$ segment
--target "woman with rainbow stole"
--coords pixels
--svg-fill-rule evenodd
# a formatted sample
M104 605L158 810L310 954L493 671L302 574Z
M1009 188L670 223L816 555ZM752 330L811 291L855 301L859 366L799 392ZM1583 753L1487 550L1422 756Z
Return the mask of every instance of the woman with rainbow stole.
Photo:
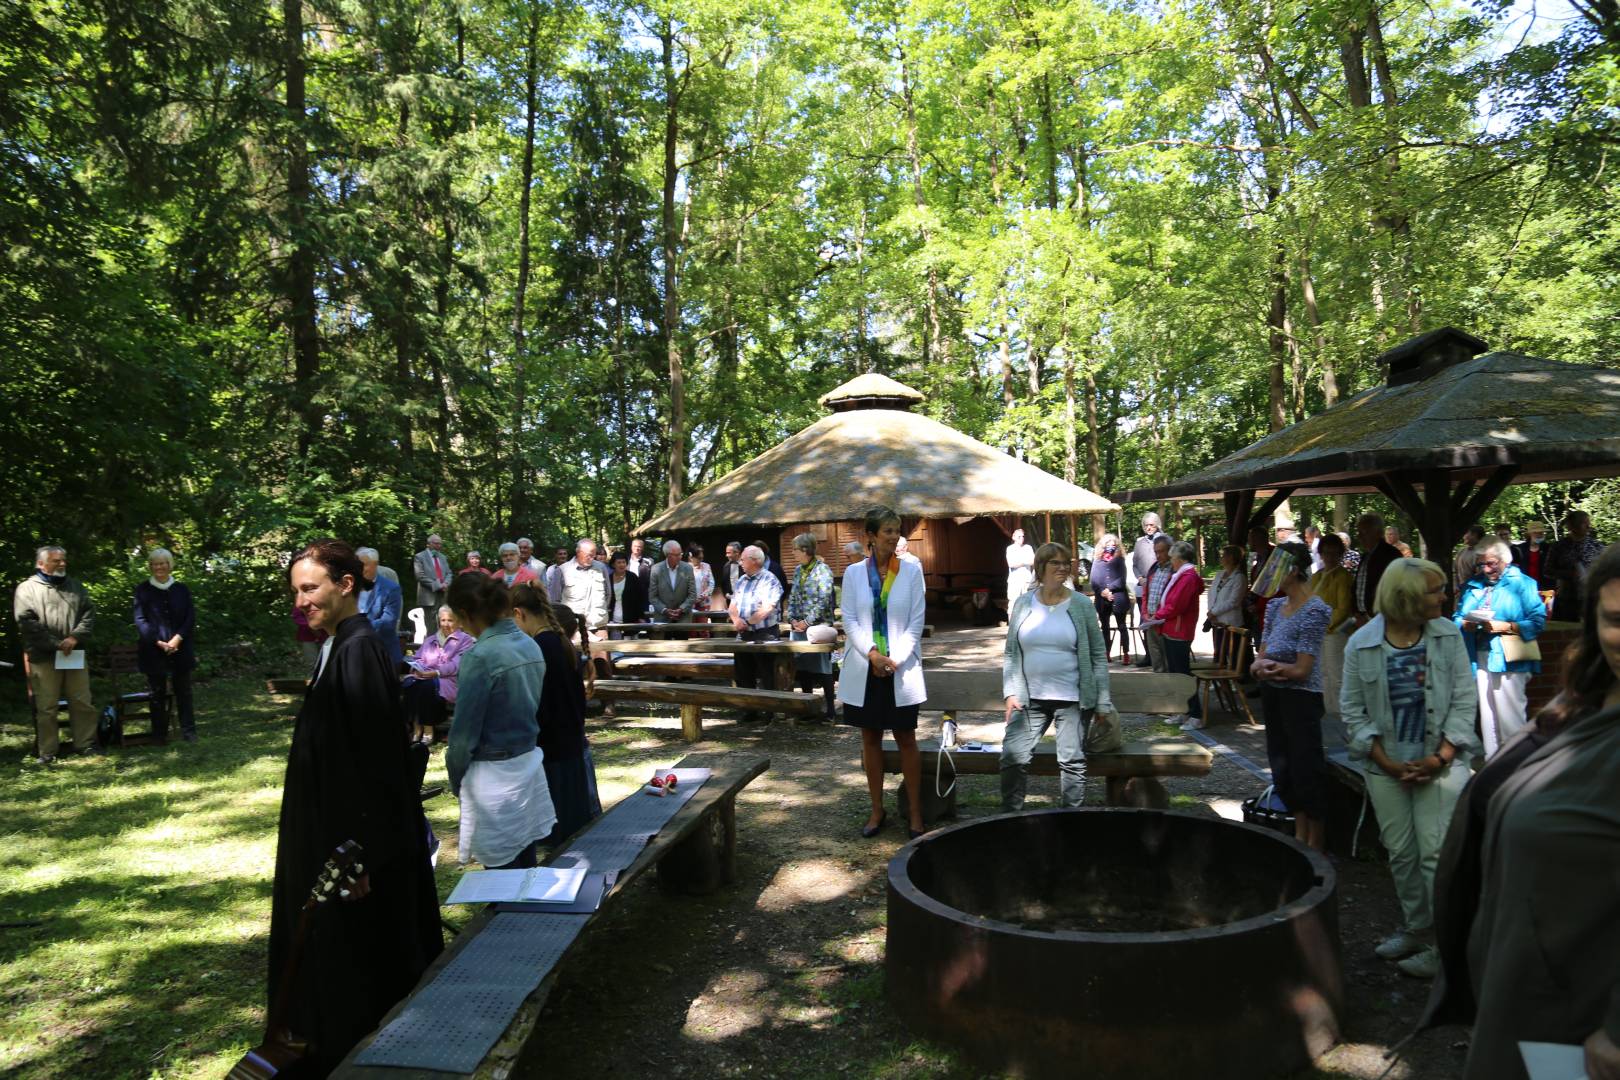
M864 515L868 558L848 565L843 577L842 610L846 641L838 685L838 700L843 703L845 722L862 730L862 759L871 801L871 812L862 830L863 837L875 837L885 824L883 734L891 730L898 748L909 802L909 835L914 838L924 831L920 804L921 762L916 740L919 707L927 697L919 649L925 624L925 585L920 564L900 558L895 549L902 532L900 516L890 507L876 506Z

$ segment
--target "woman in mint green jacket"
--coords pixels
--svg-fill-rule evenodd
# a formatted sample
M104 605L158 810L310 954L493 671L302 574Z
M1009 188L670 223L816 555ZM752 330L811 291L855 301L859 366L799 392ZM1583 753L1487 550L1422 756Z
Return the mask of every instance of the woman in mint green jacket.
M1106 650L1093 601L1065 586L1072 564L1067 548L1049 542L1035 552L1036 589L1017 598L1010 610L1003 669L1006 722L1000 763L1003 810L1020 811L1026 794L1028 764L1041 737L1055 722L1062 806L1071 807L1082 805L1086 775L1083 737L1092 716L1097 709L1112 710Z
M1433 944L1434 878L1441 846L1456 803L1469 778L1469 762L1476 748L1474 717L1477 699L1469 656L1459 629L1441 615L1447 575L1436 563L1405 557L1392 561L1381 579L1376 596L1376 614L1346 644L1340 703L1349 754L1363 766L1367 795L1376 815L1403 915L1404 927L1374 949L1378 956L1398 963L1409 976L1433 978L1440 963Z

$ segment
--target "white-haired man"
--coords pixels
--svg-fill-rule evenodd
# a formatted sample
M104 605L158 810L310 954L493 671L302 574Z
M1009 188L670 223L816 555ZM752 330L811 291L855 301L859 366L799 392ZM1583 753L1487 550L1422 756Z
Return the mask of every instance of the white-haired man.
M765 553L758 546L750 545L742 550L740 558L741 575L737 581L728 611L740 642L774 641L780 639L778 609L782 596L782 586L776 576L767 570ZM737 653L734 662L734 680L736 687L771 687L773 663L769 656ZM768 719L767 715L750 710L741 717L745 723Z
M444 603L452 574L447 558L443 554L443 540L437 533L427 536L425 548L413 557L413 573L417 583L416 606L424 610L427 621L425 625L435 625L438 610Z
M67 575L67 556L63 547L47 544L36 551L35 573L17 586L14 595L14 615L22 636L35 715L39 764L52 764L59 751L58 702L64 697L68 700L70 728L74 751L85 754L100 753L96 740L96 720L88 674L81 661L75 668L57 667L83 646L94 626L94 606L82 584Z
M678 541L668 539L663 546L664 560L650 571L650 597L655 622L682 622L690 620L696 597L696 585L693 566L682 559L682 547Z
M611 572L607 566L596 559L597 545L590 538L581 538L576 542L574 558L563 565L558 573L559 589L558 599L575 613L589 630L596 632L610 619Z
M1013 531L1010 544L1006 548L1005 556L1008 569L1007 596L1009 611L1018 598L1034 586L1034 549L1026 542L1024 529L1018 528Z
M1140 599L1142 586L1151 570L1161 562L1154 548L1158 538L1163 536L1168 543L1174 543L1175 538L1163 532L1161 518L1156 512L1143 513L1141 521L1141 534L1135 541L1128 565L1127 592L1133 597ZM1154 666L1155 670L1159 670L1159 665L1155 664L1150 645L1136 663L1137 667Z
M532 538L522 537L517 542L521 565L527 567L538 579L542 576L546 568L544 562L534 554L534 544Z
M360 613L366 616L396 668L404 664L404 656L399 637L399 628L403 610L403 595L400 585L381 572L379 551L370 547L361 547L354 550L361 563L364 577L373 583L372 588L360 592L358 599Z

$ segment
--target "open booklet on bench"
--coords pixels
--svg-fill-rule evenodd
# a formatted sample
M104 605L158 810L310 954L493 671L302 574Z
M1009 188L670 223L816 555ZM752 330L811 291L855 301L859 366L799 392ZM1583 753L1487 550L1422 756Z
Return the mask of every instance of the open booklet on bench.
M470 871L463 875L448 898L444 901L446 905L500 902L537 902L564 905L573 904L588 871L584 868L535 867L528 869Z

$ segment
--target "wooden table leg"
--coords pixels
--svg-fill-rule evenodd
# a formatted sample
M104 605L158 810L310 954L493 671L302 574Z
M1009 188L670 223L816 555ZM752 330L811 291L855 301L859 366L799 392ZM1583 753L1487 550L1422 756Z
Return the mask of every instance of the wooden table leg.
M737 837L735 807L735 795L724 800L719 811L723 834L720 862L721 879L723 883L730 884L736 879L736 845Z
M791 691L796 688L794 655L789 652L773 655L775 683L775 689L782 691Z
M702 727L701 706L694 703L685 703L680 706L682 734L686 741L695 743L702 739Z

